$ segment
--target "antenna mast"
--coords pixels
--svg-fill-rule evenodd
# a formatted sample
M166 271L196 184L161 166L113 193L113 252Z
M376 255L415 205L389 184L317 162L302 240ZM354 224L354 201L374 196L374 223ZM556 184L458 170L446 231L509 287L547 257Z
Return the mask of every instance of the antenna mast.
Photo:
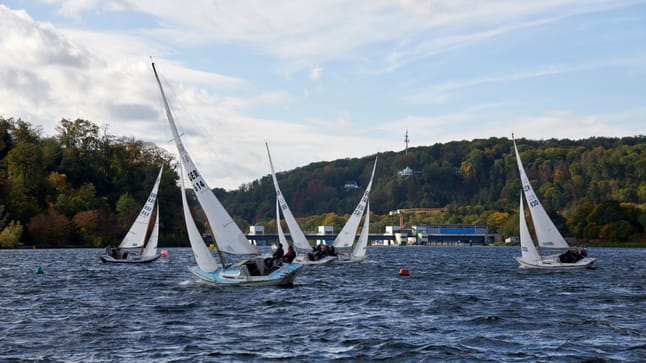
M408 145L410 140L408 136L408 130L406 130L405 139L404 139L406 146L405 150L405 154L407 154Z

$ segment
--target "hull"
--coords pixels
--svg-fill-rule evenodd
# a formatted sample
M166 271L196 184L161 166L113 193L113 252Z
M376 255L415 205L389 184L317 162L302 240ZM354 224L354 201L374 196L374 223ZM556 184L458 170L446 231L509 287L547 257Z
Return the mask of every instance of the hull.
M339 255L337 259L333 262L336 264L345 264L358 263L362 262L366 260L368 256L367 255L356 257L358 256L355 256Z
M258 271L255 262L250 262L245 260L233 265L231 265L225 269L219 268L212 272L207 272L201 269L197 266L189 267L189 271L195 275L202 282L214 285L223 286L292 286L295 278L302 268L302 264L292 263L284 263L277 269L263 275L264 271Z
M545 259L536 261L536 260L531 261L523 260L522 257L515 257L521 268L540 269L556 269L563 270L578 269L591 268L593 264L596 260L596 258L585 258L575 263L563 263L552 258Z
M324 265L329 264L335 261L338 258L335 256L327 256L321 259L317 260L309 260L308 256L305 254L306 255L300 254L302 255L298 255L294 261L295 262L302 265Z
M130 255L125 259L116 259L109 255L101 255L100 258L102 262L107 263L147 263L152 262L160 258L162 254L157 254L153 256L146 256L146 257L138 255Z

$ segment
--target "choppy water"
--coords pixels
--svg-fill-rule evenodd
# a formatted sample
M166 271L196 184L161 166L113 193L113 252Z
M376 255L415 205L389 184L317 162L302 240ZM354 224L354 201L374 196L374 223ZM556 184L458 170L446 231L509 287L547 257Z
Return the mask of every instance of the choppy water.
M294 287L219 288L196 283L186 267L194 262L189 248L169 249L171 258L144 265L109 265L99 262L100 250L77 249L59 250L0 250L0 361L152 361L156 362L243 361L465 361L646 361L646 249L592 249L590 254L599 258L595 270L548 272L520 270L513 259L519 248L488 247L370 247L370 260L364 264L306 267L297 278ZM402 267L410 269L410 277L401 277L398 273ZM35 273L39 265L45 271L41 276Z

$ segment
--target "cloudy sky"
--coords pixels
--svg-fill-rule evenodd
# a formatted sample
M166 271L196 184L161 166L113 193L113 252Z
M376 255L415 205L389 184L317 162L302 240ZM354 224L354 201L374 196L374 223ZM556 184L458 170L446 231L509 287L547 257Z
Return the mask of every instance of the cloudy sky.
M153 142L175 153L150 65L150 56L157 62L187 148L211 186L233 189L269 173L264 141L269 142L277 171L288 170L317 161L370 155L377 152L403 150L406 129L413 146L431 145L437 142L516 135L532 139L646 135L646 1L545 0L539 1L493 0L308 1L126 0L66 0L0 1L0 116L20 118L42 128L43 135L54 135L59 119L86 119L108 128L108 133Z

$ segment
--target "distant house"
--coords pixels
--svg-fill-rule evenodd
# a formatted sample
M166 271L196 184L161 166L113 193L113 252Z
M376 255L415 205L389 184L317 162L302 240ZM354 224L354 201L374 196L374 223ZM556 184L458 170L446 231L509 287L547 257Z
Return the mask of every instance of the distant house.
M253 225L249 227L249 235L264 235L265 231L264 226L260 225ZM249 242L254 245L258 246L267 244L267 241L263 239L263 240L250 239Z
M333 226L318 226L318 231L317 235L323 236L328 235L334 235ZM328 240L324 239L320 239L316 240L316 245L322 244L326 244Z
M518 236L510 236L505 239L505 243L520 243L520 237Z
M410 176L414 175L415 171L408 166L407 165L404 169L399 171L398 174L401 176Z
M346 181L346 182L344 185L344 189L345 191L349 191L354 190L359 188L359 187L356 181Z

